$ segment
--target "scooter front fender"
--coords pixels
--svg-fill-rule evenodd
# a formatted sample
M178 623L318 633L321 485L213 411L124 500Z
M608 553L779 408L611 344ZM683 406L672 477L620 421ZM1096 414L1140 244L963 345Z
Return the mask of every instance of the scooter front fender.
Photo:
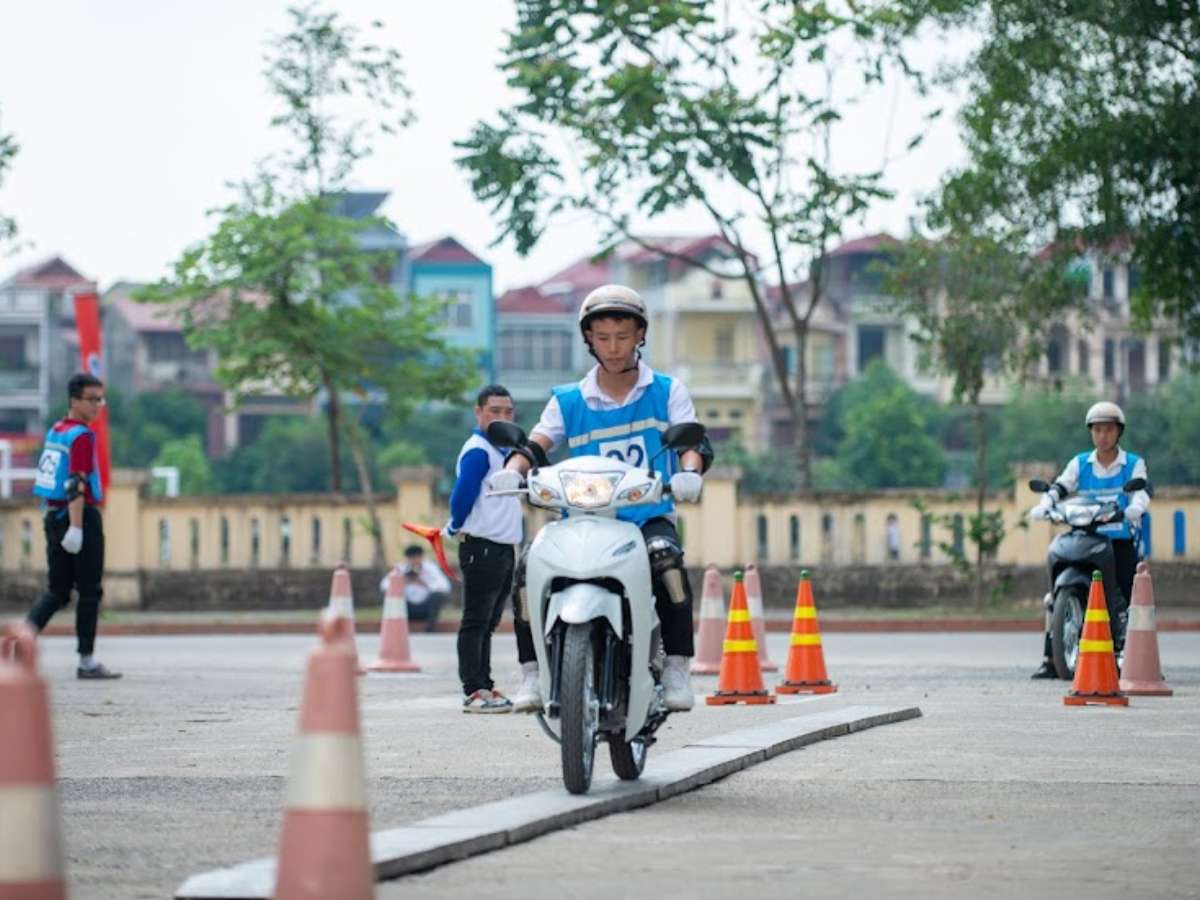
M551 595L544 620L545 635L550 635L559 620L568 624L581 624L603 618L608 622L614 633L619 636L623 634L621 602L620 597L605 588L593 583L576 583Z

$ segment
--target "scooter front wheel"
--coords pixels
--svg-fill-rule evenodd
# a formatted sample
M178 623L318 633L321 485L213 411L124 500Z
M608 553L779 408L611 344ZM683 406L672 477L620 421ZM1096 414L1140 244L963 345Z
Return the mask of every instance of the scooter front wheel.
M619 732L610 735L608 742L611 763L615 773L621 780L636 780L644 770L648 749L645 740L638 738L629 742L624 741L622 736Z
M587 793L591 782L599 717L599 703L595 683L595 655L592 637L592 627L590 623L569 625L564 636L559 695L561 730L561 756L563 780L568 791L573 794Z
M1073 679L1079 653L1079 644L1082 634L1084 619L1084 607L1076 592L1068 588L1060 588L1055 594L1053 611L1051 621L1051 645L1052 657L1058 676L1063 679Z

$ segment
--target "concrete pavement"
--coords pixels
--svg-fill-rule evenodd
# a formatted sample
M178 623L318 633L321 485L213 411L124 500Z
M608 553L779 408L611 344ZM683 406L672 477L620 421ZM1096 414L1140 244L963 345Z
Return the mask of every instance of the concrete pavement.
M1176 697L1135 699L1128 710L1068 709L1060 703L1066 684L1028 681L1040 647L1032 634L826 635L826 659L841 693L811 704L898 703L920 705L926 717L792 753L680 798L381 886L380 897L722 896L754 890L766 896L1128 896L1196 896L1195 860L1200 846L1200 634L1160 634L1164 667ZM308 635L231 637L106 637L99 643L100 658L127 674L119 683L86 683L73 679L73 640L46 637L43 668L52 685L71 895L77 898L167 897L191 873L274 852ZM426 670L419 675L369 676L361 686L372 829L393 827L452 810L559 786L557 749L527 716L475 717L458 713L453 642L445 635L413 636L414 655ZM690 741L796 713L794 707L701 708L671 720L648 762ZM512 687L517 673L511 637L500 637L495 650L503 687ZM786 635L771 634L771 656L784 660ZM375 639L359 640L361 655L374 656Z

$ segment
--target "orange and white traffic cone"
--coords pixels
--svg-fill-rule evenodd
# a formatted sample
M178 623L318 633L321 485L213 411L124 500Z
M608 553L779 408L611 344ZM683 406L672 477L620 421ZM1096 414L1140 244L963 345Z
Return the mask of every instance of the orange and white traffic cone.
M766 637L766 632L763 597L758 570L754 564L749 564L745 570L745 586L748 608L750 612L752 628L757 643L760 668L762 672L774 672L778 670L778 665L769 659Z
M717 566L710 564L705 570L700 610L699 632L697 638L697 650L689 670L694 674L716 674L721 670L722 640L725 627L725 615L722 580Z
M706 705L724 705L740 703L753 704L763 704L774 703L776 698L764 689L758 657L757 643L754 637L746 599L742 573L737 571L732 592L727 628L723 645L723 653L717 690L706 698Z
M370 855L363 752L360 735L355 658L349 620L327 611L322 614L319 627L320 643L309 656L299 722L299 735L292 751L274 897L278 900L313 900L373 898L375 877Z
M58 798L55 785L54 750L46 684L37 672L37 639L35 630L25 622L6 624L0 631L0 835L0 897L15 900L63 900L66 896Z
M838 687L829 680L824 661L822 644L813 597L809 572L802 569L797 592L797 599L789 645L789 651L784 680L775 688L776 694L789 694L802 693L823 694L836 692Z
M374 672L418 672L421 668L411 659L408 618L402 578L393 568L388 577L381 622L379 657L367 670Z
M1152 582L1146 562L1138 564L1133 586L1126 637L1124 663L1119 681L1119 689L1127 695L1144 696L1173 696L1173 691L1166 683L1162 672L1158 647Z
M1105 599L1101 572L1096 571L1093 575L1083 629L1079 644L1079 654L1072 690L1062 699L1065 705L1128 705L1128 697L1120 691L1117 674L1113 643Z
M354 604L351 579L348 569L344 563L340 563L336 568L332 577L328 607L337 617L346 619L349 623L349 632L351 645L355 653L356 667L359 674L364 674L366 670L357 663L356 626Z

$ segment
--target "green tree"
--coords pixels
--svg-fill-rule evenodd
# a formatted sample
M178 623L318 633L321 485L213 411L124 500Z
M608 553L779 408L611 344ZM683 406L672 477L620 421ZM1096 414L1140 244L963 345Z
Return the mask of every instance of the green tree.
M341 440L346 436L369 512L377 565L385 565L380 524L373 497L371 465L359 419L344 412L351 401L360 413L382 404L399 417L426 399L455 399L465 387L470 370L467 359L440 339L441 311L435 301L395 295L381 272L391 273L396 259L363 249L363 229L393 227L378 218L353 219L341 214L341 204L351 172L379 133L395 132L411 119L404 105L408 95L395 51L373 44L333 14L308 6L290 9L291 31L271 41L265 60L265 78L283 108L270 122L292 137L292 150L262 166L256 177L242 184L238 198L216 212L218 223L211 236L179 257L172 276L145 293L145 300L180 304L190 343L218 351L217 379L240 398L271 386L299 399L324 402L333 491L342 490ZM356 115L363 107L373 110L370 120Z
M911 336L920 347L924 368L950 378L953 400L969 409L975 426L975 511L966 530L975 548L975 601L982 603L984 568L1003 538L1004 528L1000 513L985 510L989 465L989 434L987 412L981 396L989 380L1001 384L1024 377L1031 363L1044 352L1044 328L1079 300L1077 287L1064 273L1063 260L1055 255L1032 257L1027 236L980 212L977 207L958 205L957 198L942 196L931 205L931 221L944 227L944 234L937 238L916 236L892 251L892 258L882 274L889 306L912 326Z
M847 486L854 488L910 487L939 486L945 467L942 450L932 433L927 415L928 402L915 393L881 361L875 360L842 401L842 436L838 443L836 458L839 473Z
M491 122L480 122L460 145L476 197L490 203L501 222L501 237L511 237L522 254L535 245L549 223L561 214L589 213L606 227L605 247L625 238L672 260L706 269L715 277L742 279L755 303L777 384L793 423L799 484L810 484L807 349L810 320L828 285L821 263L831 240L874 199L887 195L878 172L841 173L830 156L828 138L843 105L830 87L847 44L866 85L881 82L891 60L904 65L895 48L917 23L894 3L863 4L847 0L816 4L764 0L735 15L711 0L518 0L517 17L501 66L518 97ZM693 210L720 234L734 255L732 269L711 265L646 239L632 223L675 210ZM798 366L790 379L762 290L764 277L780 284L782 318L793 335ZM761 258L749 248L750 232L766 233L770 251ZM795 287L808 274L806 290Z
M1200 408L1200 376L1189 374L1177 378L1146 393L1134 395L1124 406L1129 427L1122 439L1122 446L1145 457L1153 485L1200 485Z
M961 114L970 162L949 184L950 191L978 202L1051 241L1116 250L1132 237L1132 262L1142 279L1133 301L1144 322L1161 310L1177 318L1193 336L1200 335L1200 156L1194 151L1200 144L1200 8L1194 0L1131 2L1127 0L910 0L910 14L918 18L932 14L945 25L979 36L978 49L947 76L968 91L968 100Z
M329 445L325 428L318 418L296 417L270 417L256 441L239 447L215 465L223 491L234 493L317 492L327 490L331 479ZM342 479L353 485L356 475L351 460L345 459L343 463Z
M163 444L152 463L153 466L174 467L179 470L180 478L179 490L182 495L200 495L214 493L215 481L213 472L200 437L194 434L186 437L170 440ZM154 488L156 493L162 493L163 485L156 481Z
M1084 422L1087 409L1096 399L1083 383L1069 383L1060 391L1050 391L1028 387L1015 394L999 412L993 455L996 461L991 477L992 484L1003 484L1010 465L1020 462L1052 462L1060 466L1065 465L1070 456L1090 445Z
M5 173L11 166L14 158L19 150L19 146L12 134L7 134L0 130L0 185L3 184ZM0 212L0 247L16 236L17 230L16 222L13 218Z
M134 468L147 468L168 442L195 435L202 447L206 432L206 418L204 410L192 396L179 389L139 394L129 398L111 387L106 393L109 410L111 448L114 464Z

